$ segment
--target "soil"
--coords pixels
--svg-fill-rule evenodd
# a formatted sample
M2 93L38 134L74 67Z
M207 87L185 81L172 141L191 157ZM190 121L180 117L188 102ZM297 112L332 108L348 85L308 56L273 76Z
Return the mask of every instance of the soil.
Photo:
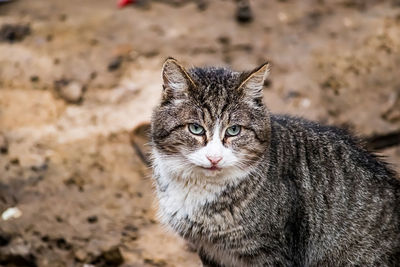
M266 61L272 62L272 73L265 85L265 100L272 112L291 114L346 128L358 135L368 137L392 135L400 131L400 1L317 0L295 1L289 0L251 1L251 10L238 11L235 1L142 1L123 9L118 9L114 0L79 1L43 0L30 1L14 0L0 6L0 213L14 206L22 213L6 220L0 218L0 266L200 266L200 261L190 246L158 223L150 170L145 163L147 146L146 131L152 109L158 102L161 90L160 67L167 56L178 58L185 65L211 65L230 66L237 70L251 69ZM391 147L378 151L400 172L400 148L394 137Z

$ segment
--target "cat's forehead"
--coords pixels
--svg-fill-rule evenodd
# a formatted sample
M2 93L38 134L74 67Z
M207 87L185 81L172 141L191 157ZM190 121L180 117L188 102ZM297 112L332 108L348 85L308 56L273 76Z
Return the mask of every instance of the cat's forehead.
M203 88L212 87L225 88L229 89L238 85L240 78L240 73L227 68L219 67L205 67L203 68L193 68L189 70L191 76L199 87L205 87Z
M236 104L238 97L236 88L240 83L240 73L231 70L226 68L217 68L214 67L210 68L195 68L188 70L195 83L197 88L192 91L192 96L203 111L210 120L214 120L220 117L229 106Z

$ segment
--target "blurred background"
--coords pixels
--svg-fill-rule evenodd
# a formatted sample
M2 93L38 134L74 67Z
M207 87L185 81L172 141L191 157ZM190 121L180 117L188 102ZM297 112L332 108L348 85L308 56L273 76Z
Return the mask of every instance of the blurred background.
M348 129L366 140L365 144L387 158L395 169L400 169L400 0L255 0L250 2L229 0L159 0L135 1L123 8L118 8L117 1L107 0L33 0L3 1L0 7L0 266L200 266L200 262L191 248L157 222L150 170L146 165L146 133L152 109L158 102L161 91L160 69L166 56L174 56L186 66L210 65L229 66L238 71L251 69L266 61L272 62L272 72L265 84L265 100L272 112L293 114Z

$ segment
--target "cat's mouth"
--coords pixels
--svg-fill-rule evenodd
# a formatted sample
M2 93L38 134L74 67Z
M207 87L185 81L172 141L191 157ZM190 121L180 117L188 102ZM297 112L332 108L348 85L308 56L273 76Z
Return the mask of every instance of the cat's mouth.
M216 166L212 166L210 167L202 167L203 169L215 172L217 171L221 171L223 169L221 168Z

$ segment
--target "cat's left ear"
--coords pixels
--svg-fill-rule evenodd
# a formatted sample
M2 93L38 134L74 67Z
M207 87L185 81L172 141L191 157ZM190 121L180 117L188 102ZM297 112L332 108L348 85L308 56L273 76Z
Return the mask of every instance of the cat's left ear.
M270 64L267 62L250 72L244 79L238 88L243 91L243 93L246 98L255 99L262 99L263 95L263 87L265 79L268 77L270 70Z

